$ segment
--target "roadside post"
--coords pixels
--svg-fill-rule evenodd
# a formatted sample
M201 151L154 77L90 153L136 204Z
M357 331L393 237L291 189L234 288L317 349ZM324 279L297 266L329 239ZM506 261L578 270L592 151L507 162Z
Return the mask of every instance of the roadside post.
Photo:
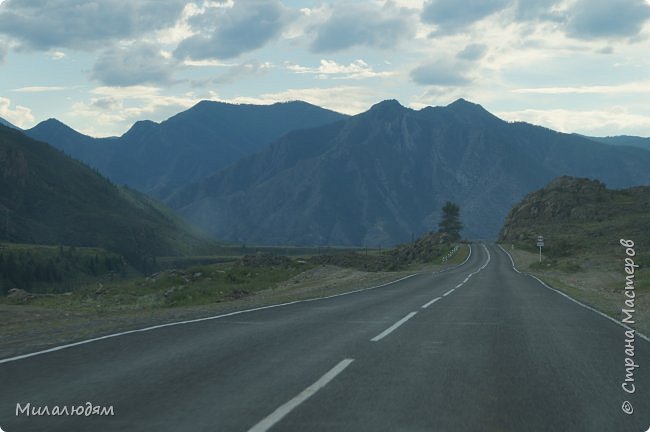
M539 261L541 264L542 260L542 249L544 245L544 237L541 235L540 234L537 238L537 245L539 248Z

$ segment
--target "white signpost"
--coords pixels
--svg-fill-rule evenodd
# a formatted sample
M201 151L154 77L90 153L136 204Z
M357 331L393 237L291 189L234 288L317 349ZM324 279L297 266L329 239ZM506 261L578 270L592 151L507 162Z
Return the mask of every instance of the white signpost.
M541 235L539 235L537 239L537 245L539 248L539 261L541 264L542 260L542 248L544 245L544 237Z

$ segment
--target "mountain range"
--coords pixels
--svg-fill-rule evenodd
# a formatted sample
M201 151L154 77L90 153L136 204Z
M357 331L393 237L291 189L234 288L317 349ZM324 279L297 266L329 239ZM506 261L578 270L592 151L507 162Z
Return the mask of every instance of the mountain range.
M162 205L141 193L125 187L116 186L96 172L47 144L27 137L22 132L0 125L0 240L15 243L100 247L120 254L136 267L145 259L161 256L209 253L215 244Z
M177 188L201 179L244 157L264 148L274 140L294 129L313 127L339 120L346 116L303 102L278 103L271 105L239 105L210 101L204 101L160 123L149 121L139 121L120 137L96 139L77 132L55 119L49 119L26 131L30 137L47 142L75 158L95 168L116 184L124 184L157 198L164 198Z
M597 137L587 137L596 141L607 144L621 146L619 145L631 146L645 149L650 151L650 138L638 137L636 136L623 135L619 136Z
M161 123L139 121L121 137L95 139L79 133L56 120L45 121L24 133L49 143L93 167L117 184L122 183L161 199L190 221L220 240L247 243L311 245L319 244L389 246L437 228L442 205L449 200L460 204L465 238L495 238L509 208L526 194L562 174L600 179L614 189L650 183L650 152L641 149L644 138L632 137L595 138L559 133L543 127L502 121L478 105L461 99L445 107L429 107L419 110L407 109L391 99L377 104L366 112L349 117L302 102L281 103L267 106L236 105L205 101Z
M650 184L650 152L630 147L605 145L583 137L561 133L525 123L507 123L477 105L461 99L445 107L428 107L418 111L403 107L396 101L384 101L361 114L321 127L290 132L259 153L246 158L208 178L180 189L166 202L184 216L217 238L233 241L290 244L385 245L403 242L420 233L437 229L442 205L449 200L460 205L465 237L473 238L496 238L508 209L527 193L540 187L558 175L572 175L599 179L616 188L639 184Z

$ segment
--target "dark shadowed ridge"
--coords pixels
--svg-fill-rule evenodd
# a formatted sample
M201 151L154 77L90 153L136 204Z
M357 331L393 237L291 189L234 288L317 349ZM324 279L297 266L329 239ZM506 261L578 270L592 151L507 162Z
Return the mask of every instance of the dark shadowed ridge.
M125 134L118 138L95 139L75 132L59 122L47 121L26 132L30 136L45 141L97 169L117 184L124 184L160 198L165 197L177 188L201 179L239 160L264 148L274 140L292 130L317 126L341 120L347 116L300 101L265 105L240 105L209 101L204 101L162 122L138 121Z
M2 125L13 129L20 130L22 129L14 125L8 121L2 118L0 118L0 125Z
M213 249L214 242L207 239L161 204L135 191L116 186L96 172L45 143L30 138L18 131L0 126L0 194L0 209L3 219L3 227L0 231L0 240L15 243L85 246L96 246L121 254L137 267L143 260L158 256L193 254L203 254Z
M419 110L408 109L393 100L378 103L368 111L331 125L289 133L261 152L244 159L213 176L178 191L167 203L216 237L234 241L287 244L386 245L402 242L437 227L441 206L448 200L460 205L465 237L495 239L509 208L527 193L540 187L559 174L597 178L616 188L650 183L650 152L627 147L616 148L579 137L528 124L504 122L479 105L460 99L445 107L430 107Z
M641 148L646 150L650 150L650 137L642 137L634 136L622 135L620 136L594 137L585 137L590 139L601 143L618 146L629 146Z

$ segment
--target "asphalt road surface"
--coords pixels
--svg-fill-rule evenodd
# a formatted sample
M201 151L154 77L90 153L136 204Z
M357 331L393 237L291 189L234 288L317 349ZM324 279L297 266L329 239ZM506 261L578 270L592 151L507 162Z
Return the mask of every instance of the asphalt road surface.
M646 431L650 426L650 343L636 335L634 339L634 365L630 369L636 392L629 394L621 388L626 376L625 328L583 307L525 275L514 272L509 256L497 246L475 244L465 265L439 274L419 274L380 288L324 299L297 303L122 335L23 358L0 361L0 428L7 432L44 431L391 431ZM113 415L76 415L80 406L113 409ZM55 407L74 409L75 415L51 415ZM634 412L626 415L621 407L628 400ZM50 415L36 415L36 410L50 409Z

